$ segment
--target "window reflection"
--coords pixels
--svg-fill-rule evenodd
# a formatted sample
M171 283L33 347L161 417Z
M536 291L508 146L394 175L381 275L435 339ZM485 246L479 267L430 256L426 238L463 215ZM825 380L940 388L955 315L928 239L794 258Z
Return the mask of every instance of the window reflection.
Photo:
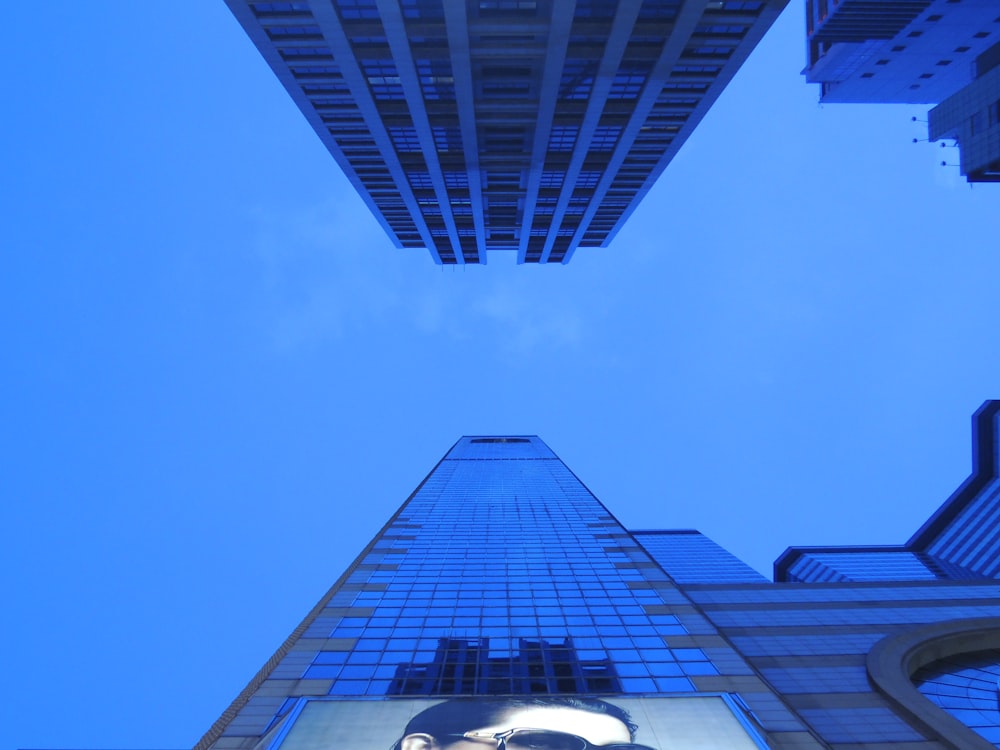
M614 666L608 658L581 660L571 638L556 640L519 638L515 649L507 655L491 655L490 638L471 639L441 638L430 662L399 665L388 689L388 695L407 695L543 693L587 693L620 692L622 688Z

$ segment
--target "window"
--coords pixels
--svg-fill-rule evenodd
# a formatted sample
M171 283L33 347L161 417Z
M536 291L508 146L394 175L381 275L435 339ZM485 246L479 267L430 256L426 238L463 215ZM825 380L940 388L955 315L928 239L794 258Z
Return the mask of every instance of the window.
M336 5L342 19L346 21L350 20L375 19L379 17L377 8L374 0L337 0Z
M575 126L554 126L551 131L548 146L549 151L572 151L576 141L579 128Z
M479 5L481 15L505 14L518 15L534 15L537 10L537 0L480 0Z
M299 1L301 2L260 2L251 4L252 9L256 17L291 15L304 13L310 14L309 2Z
M970 119L970 126L972 135L978 134L986 130L986 113L982 111L979 111L974 113Z

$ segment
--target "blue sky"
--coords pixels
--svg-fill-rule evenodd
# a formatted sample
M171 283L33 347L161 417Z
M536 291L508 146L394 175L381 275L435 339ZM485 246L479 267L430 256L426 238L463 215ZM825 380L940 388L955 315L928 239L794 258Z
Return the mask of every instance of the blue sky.
M1 77L10 107L2 121L4 267L1 274L0 475L4 477L7 707L0 745L13 748L180 748L192 745L461 433L538 433L630 528L698 528L763 572L788 544L902 543L970 471L970 414L997 390L1000 357L995 299L997 186L970 187L957 175L955 150L917 143L925 107L821 105L799 74L805 59L800 0L791 5L609 249L579 251L567 267L516 267L511 256L492 256L487 267L440 269L425 252L394 250L220 1L11 4Z

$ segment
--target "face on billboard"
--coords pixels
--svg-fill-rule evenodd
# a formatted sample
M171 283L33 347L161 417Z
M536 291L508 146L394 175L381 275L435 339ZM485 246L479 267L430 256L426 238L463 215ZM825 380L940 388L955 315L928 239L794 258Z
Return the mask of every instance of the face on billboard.
M600 699L584 696L541 695L433 700L422 699L358 700L303 698L259 746L263 750L681 750L695 746L707 750L758 750L767 746L728 699L720 695L706 695Z
M578 707L559 705L513 705L475 718L484 720L487 724L461 732L439 732L435 735L423 732L408 733L400 742L400 750L433 750L446 746L451 750L583 750L598 747L608 750L640 750L631 741L631 733L624 721L606 713L598 713ZM439 704L460 712L469 705L464 702Z

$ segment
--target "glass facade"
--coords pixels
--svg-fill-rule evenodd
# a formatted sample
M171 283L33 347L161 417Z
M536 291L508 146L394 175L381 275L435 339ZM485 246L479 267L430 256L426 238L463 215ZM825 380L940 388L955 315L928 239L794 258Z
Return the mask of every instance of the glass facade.
M362 711L407 723L429 713L505 704L560 710L612 711L631 705L656 740L652 750L669 750L673 729L692 722L673 718L684 696L719 699L754 747L793 748L934 748L996 741L996 657L1000 648L1000 582L906 547L822 549L793 547L775 566L786 579L771 583L706 537L694 531L627 531L540 439L533 436L481 436L460 438L198 745L197 750L277 750L292 725L317 712L336 717ZM989 519L992 463L980 461L978 473L951 498L921 533L932 539L948 537L953 524L978 531L977 511ZM998 402L979 423L977 450L993 451ZM563 733L559 750L585 750L574 733ZM912 670L910 660L931 653Z
M733 582L756 583L768 580L735 556L701 533L691 530L673 530L647 531L633 531L636 540L677 583L710 583Z
M835 548L830 550L811 550L803 552L788 568L783 580L794 582L880 581L891 580L907 581L928 580L973 580L987 577L975 571L928 553L904 549Z
M294 707L300 695L381 698L415 696L545 694L646 695L696 692L694 679L720 675L711 652L729 669L746 669L732 651L703 649L684 640L694 633L714 633L661 568L543 442L534 436L462 437L424 481L304 625L294 647L274 662L260 688L216 742L240 747L245 738L263 735Z
M1000 707L998 703L998 687L1000 683L1000 650L993 649L955 655L944 659L937 660L919 669L913 676L913 681L922 694L970 727L994 744L1000 743Z
M952 562L956 565L989 577L997 577L1000 572L1000 482L994 482L958 513L956 517L927 548L929 552Z
M791 547L775 563L776 581L813 582L967 580L994 579L1000 577L1000 456L997 439L1000 402L988 401L973 415L973 472L966 481L923 525L905 545L881 547Z

